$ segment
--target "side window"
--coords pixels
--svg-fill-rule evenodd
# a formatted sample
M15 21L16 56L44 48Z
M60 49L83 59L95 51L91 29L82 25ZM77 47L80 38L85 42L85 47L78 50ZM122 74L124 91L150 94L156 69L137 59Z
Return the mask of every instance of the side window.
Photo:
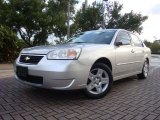
M128 33L124 31L120 31L117 36L116 41L117 42L122 42L122 45L130 45L131 43L130 38Z
M132 41L134 45L135 46L139 47L143 47L142 41L135 35L133 34L131 34Z

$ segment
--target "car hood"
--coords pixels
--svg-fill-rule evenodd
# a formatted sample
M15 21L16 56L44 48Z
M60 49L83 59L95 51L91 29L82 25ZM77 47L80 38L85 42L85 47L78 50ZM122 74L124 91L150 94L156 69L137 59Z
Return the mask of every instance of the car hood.
M70 49L75 48L82 48L87 47L92 48L97 46L98 47L100 45L102 46L102 44L90 44L84 43L72 44L74 43L70 44L64 44L54 45L40 46L32 47L23 49L21 52L23 54L46 54L51 51L54 50L59 49L63 49L72 48ZM106 45L104 46L108 46L110 45Z

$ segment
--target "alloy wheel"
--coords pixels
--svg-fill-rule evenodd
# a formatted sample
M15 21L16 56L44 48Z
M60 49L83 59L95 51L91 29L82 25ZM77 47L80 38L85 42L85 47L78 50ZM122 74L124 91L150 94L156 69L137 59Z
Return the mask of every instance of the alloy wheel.
M144 73L145 78L146 77L148 76L149 69L149 65L147 61L144 63L143 71Z
M96 68L92 70L91 69L88 80L87 87L88 92L89 92L96 95L96 94L100 94L104 92L108 87L109 82L109 78L108 73L104 70L100 68Z

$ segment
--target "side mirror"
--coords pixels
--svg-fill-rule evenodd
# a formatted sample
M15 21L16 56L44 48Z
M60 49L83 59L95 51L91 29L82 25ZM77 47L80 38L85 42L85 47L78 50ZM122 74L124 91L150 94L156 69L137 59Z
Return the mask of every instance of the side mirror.
M121 42L116 42L115 44L116 46L120 46L124 44Z

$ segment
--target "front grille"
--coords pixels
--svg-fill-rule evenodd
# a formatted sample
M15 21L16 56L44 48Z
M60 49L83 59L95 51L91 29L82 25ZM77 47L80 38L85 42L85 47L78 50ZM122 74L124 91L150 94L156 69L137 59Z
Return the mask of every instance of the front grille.
M22 63L34 64L38 64L39 62L43 57L44 56L37 56L25 55L21 55L20 58L19 62L20 61Z
M23 81L25 81L30 83L39 84L43 84L43 77L35 76L29 75L25 77L23 76L18 76L17 74L18 78L19 78Z

